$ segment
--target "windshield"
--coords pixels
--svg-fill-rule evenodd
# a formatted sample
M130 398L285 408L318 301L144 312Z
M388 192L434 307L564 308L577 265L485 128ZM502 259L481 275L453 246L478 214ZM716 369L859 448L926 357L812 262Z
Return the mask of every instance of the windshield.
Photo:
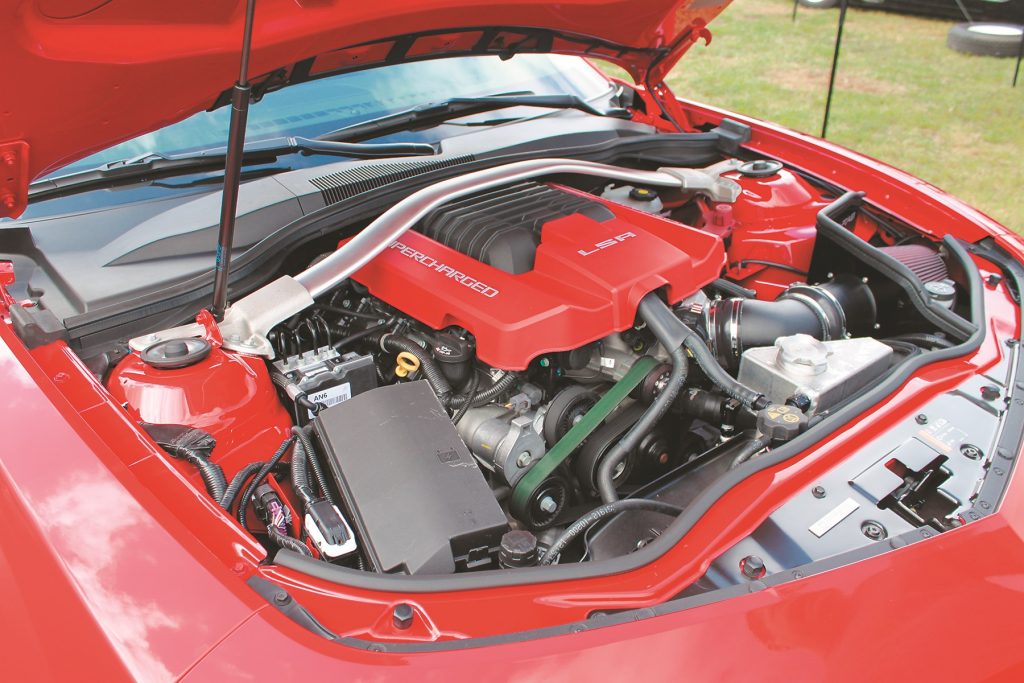
M610 83L581 58L558 55L520 55L506 61L494 56L448 58L375 68L300 84L270 93L249 108L246 141L289 136L314 137L332 130L416 106L457 97L469 97L511 92L529 92L539 95L567 94L590 100L608 92ZM231 108L223 107L211 112L200 112L182 121L114 146L64 167L52 175L61 175L148 153L169 155L226 145Z

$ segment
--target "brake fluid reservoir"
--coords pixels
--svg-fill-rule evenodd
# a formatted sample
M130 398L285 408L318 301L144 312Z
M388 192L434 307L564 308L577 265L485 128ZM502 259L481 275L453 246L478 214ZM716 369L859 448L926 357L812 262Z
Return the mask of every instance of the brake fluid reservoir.
M655 190L648 188L626 185L616 187L611 184L605 187L600 197L646 213L661 214L664 209L663 202Z

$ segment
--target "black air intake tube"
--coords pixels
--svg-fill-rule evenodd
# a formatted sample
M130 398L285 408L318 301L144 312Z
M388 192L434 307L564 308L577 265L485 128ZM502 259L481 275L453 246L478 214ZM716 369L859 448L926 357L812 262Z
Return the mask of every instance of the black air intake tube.
M708 345L722 365L731 369L737 368L742 354L746 349L773 345L779 337L802 333L824 341L841 339L850 334L855 335L868 333L876 319L876 304L874 295L867 285L852 277L841 277L820 285L793 285L772 302L751 299L733 298L714 301L706 310L704 321Z

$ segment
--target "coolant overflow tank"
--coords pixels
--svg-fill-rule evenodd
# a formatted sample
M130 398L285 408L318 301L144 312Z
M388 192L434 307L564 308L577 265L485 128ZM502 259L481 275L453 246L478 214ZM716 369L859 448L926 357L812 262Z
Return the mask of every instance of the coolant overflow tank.
M893 351L891 347L870 337L837 340L822 342L804 333L778 338L773 347L758 347L746 350L740 359L739 381L766 396L771 402L782 404L795 394L805 394L810 401L809 415L829 409L865 387L883 374L889 367Z

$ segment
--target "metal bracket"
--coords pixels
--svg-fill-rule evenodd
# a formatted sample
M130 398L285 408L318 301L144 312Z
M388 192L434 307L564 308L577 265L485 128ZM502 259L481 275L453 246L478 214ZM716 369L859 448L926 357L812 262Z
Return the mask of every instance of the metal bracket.
M15 218L21 215L27 206L27 199L29 180L29 166L28 162L29 146L27 142L20 140L0 143L0 218L5 217Z
M737 159L728 159L703 169L677 168L671 167L659 168L658 172L667 174L676 178L680 181L679 189L705 195L713 201L734 203L741 193L741 186L734 180L720 176L724 173L737 170L743 163Z
M306 288L289 276L283 276L238 301L227 309L223 320L218 326L224 341L223 347L230 350L273 358L274 350L266 336L275 325L312 305L314 301ZM198 323L193 323L130 339L129 343L132 350L139 352L155 343L167 340L194 337L206 337L206 328Z

